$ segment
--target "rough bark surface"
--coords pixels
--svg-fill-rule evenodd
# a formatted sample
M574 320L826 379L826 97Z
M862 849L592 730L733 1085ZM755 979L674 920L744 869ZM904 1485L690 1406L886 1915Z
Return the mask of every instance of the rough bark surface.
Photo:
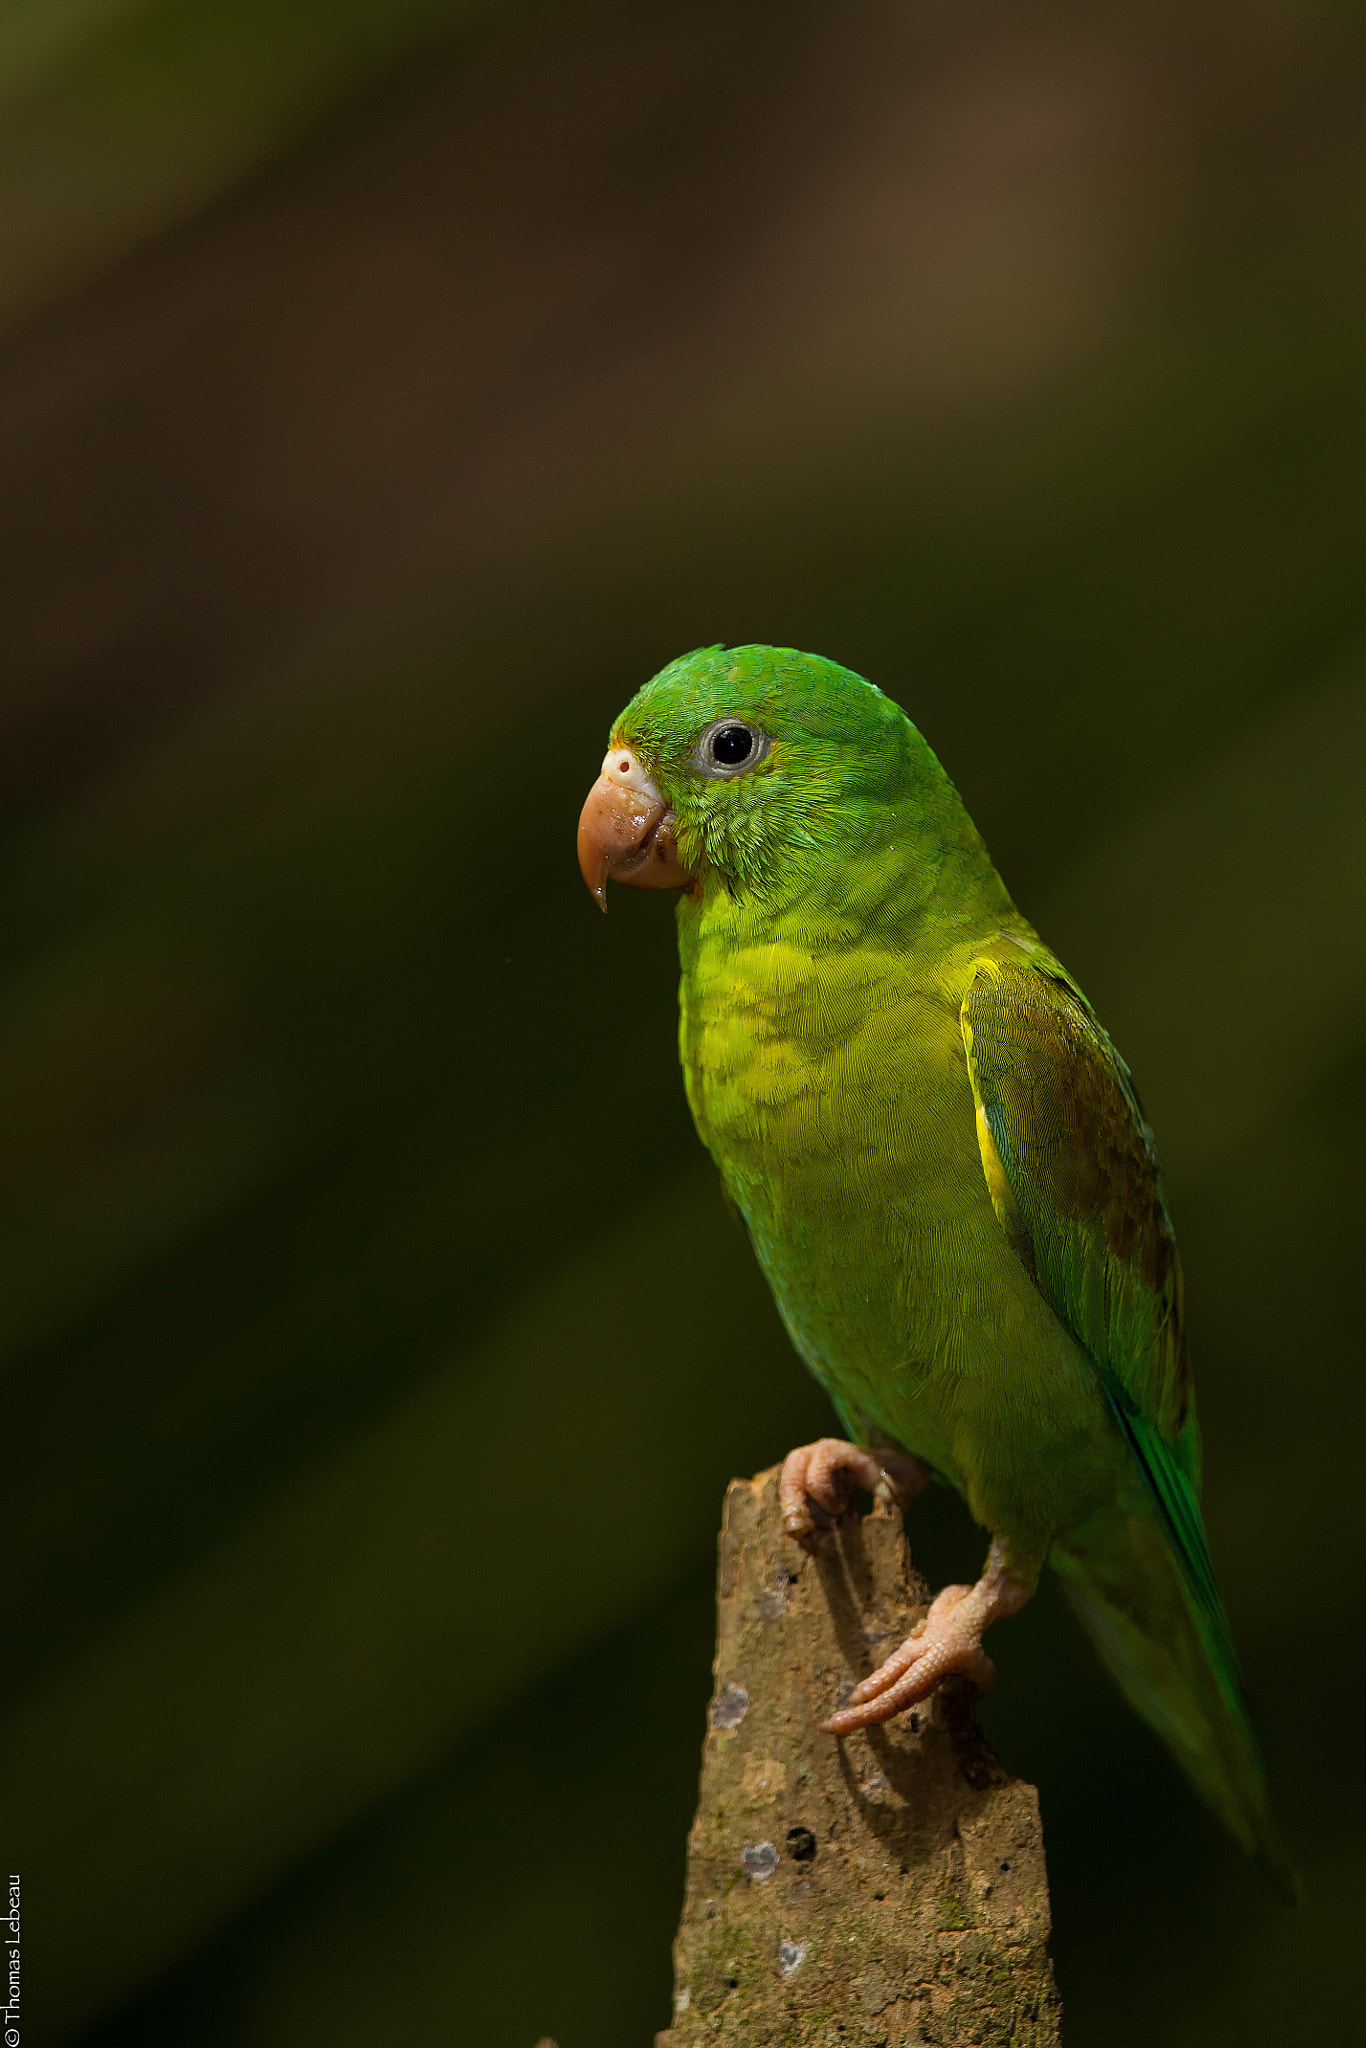
M800 2048L959 2048L1057 2048L1060 2014L1047 1949L1049 1901L1036 1793L1004 1773L973 1723L970 1704L952 1680L925 1707L839 1742L816 1725L909 1630L927 1605L928 1591L913 1571L899 1512L879 1502L865 1519L848 1516L807 1555L781 1533L775 1468L728 1490L720 1545L715 1686L704 1749L699 1808L689 1841L686 1900L675 1948L674 2022L655 2048L699 2048L703 2043L800 2044Z

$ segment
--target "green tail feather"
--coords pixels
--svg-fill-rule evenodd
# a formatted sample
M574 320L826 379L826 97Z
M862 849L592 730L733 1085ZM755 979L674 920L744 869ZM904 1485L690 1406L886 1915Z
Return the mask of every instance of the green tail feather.
M1254 1855L1276 1890L1291 1903L1300 1897L1300 1883L1281 1841L1270 1804L1263 1762L1246 1706L1228 1621L1214 1580L1193 1488L1182 1472L1176 1500L1180 1545L1160 1499L1157 1514L1109 1515L1054 1549L1053 1560L1076 1612L1125 1696L1171 1751L1193 1785L1246 1851ZM1160 1480L1170 1482L1176 1469L1168 1453Z

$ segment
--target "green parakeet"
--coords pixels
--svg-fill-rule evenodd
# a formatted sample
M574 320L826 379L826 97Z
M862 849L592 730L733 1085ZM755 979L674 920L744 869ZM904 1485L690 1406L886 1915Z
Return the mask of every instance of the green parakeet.
M694 1121L744 1222L795 1347L832 1399L847 1436L794 1450L782 1476L784 1524L800 1540L840 1505L847 1476L907 1498L934 1472L957 1489L992 1540L982 1579L938 1594L926 1623L824 1725L839 1735L924 1699L950 1670L990 1683L982 1631L1026 1602L1049 1561L1116 1680L1239 1842L1291 1888L1199 1510L1200 1442L1183 1332L1181 1269L1153 1141L1127 1069L1076 983L1013 904L953 785L916 727L889 697L836 664L785 648L700 649L665 668L625 708L579 826L583 874L604 908L606 879L679 890L680 1052Z

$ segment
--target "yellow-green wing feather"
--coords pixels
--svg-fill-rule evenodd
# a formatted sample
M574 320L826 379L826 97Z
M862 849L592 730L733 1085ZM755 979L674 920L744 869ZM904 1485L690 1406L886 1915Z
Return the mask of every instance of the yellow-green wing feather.
M1006 1235L1058 1317L1093 1363L1175 1562L1212 1691L1169 1641L1160 1645L1162 1592L1140 1593L1142 1532L1116 1533L1112 1557L1091 1541L1058 1556L1076 1605L1122 1684L1242 1840L1258 1845L1281 1886L1293 1885L1267 1805L1263 1768L1245 1708L1235 1644L1211 1563L1199 1506L1199 1440L1183 1330L1181 1269L1153 1140L1126 1067L1071 978L1041 947L1028 962L985 956L978 961L960 1015L988 1188ZM1139 1608L1153 1606L1147 1642Z
M987 1181L1008 1236L1059 1318L1091 1358L1196 1597L1235 1669L1235 1651L1210 1562L1198 1505L1199 1443L1183 1327L1181 1267L1153 1141L1126 1066L1070 978L1045 955L1039 965L981 960L962 1007L962 1025Z
M1183 1329L1181 1268L1153 1142L1127 1069L1078 990L1059 968L983 959L962 1005L962 1022L981 1135L985 1123L1019 1215L1010 1232L1047 1299L1093 1360L1115 1378L1134 1408L1170 1444L1182 1441L1192 1406ZM1193 1457L1194 1444L1184 1444L1182 1459Z

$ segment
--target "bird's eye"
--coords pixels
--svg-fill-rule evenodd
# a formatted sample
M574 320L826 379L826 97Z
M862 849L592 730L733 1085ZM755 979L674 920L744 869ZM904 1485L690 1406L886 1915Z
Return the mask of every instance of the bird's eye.
M747 727L739 724L731 724L722 727L713 737L711 743L711 755L718 765L737 767L747 761L754 748L754 736Z
M704 773L714 778L726 779L755 766L768 751L769 738L740 719L729 718L716 721L703 733L697 747L697 761Z

